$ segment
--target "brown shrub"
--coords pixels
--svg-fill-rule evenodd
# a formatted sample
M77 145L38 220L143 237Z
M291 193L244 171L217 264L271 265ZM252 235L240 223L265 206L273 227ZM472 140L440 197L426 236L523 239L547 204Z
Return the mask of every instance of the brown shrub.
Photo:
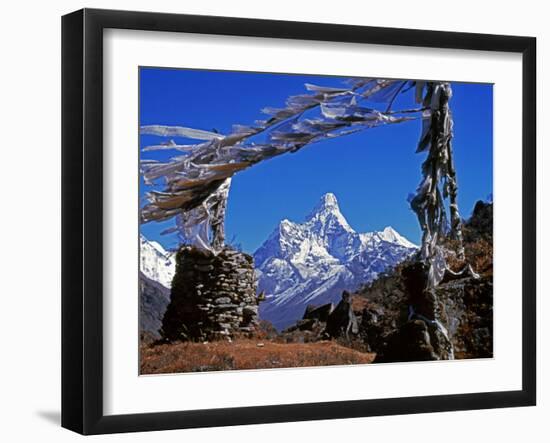
M469 263L476 272L483 275L488 275L492 274L493 264L493 247L491 242L483 238L480 238L474 242L464 244L465 256L465 260L459 260L455 253L450 253L447 257L447 264L449 265L450 269L456 272L461 270L467 262ZM456 250L455 242L449 241L449 249L453 251Z

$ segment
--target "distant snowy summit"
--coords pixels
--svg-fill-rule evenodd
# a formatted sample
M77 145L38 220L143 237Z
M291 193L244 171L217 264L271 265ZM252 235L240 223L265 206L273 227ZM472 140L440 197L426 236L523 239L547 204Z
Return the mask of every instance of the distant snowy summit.
M175 254L167 251L157 242L148 240L142 235L140 235L140 270L143 275L149 279L154 281L169 289L175 272Z
M254 255L259 282L259 290L265 292L267 298L260 306L260 317L270 321L279 329L285 328L301 318L307 305L312 303L318 305L330 302L338 302L344 289L352 290L375 279L379 274L401 262L417 250L417 246L412 243L390 227L378 232L358 233L353 230L341 212L335 195L327 192L303 223L295 223L284 219Z

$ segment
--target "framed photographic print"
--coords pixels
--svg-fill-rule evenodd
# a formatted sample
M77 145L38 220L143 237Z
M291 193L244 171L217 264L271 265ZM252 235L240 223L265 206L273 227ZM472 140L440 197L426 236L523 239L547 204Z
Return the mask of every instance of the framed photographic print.
M536 398L535 275L536 246L535 187L535 38L199 16L83 9L62 18L63 185L62 426L84 434L124 432L535 405Z

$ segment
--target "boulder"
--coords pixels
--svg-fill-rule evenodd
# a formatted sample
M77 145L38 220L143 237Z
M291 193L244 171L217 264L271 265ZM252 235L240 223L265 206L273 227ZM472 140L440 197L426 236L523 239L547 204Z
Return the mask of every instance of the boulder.
M320 306L316 306L311 304L307 306L306 310L303 316L303 319L314 319L322 322L326 322L329 316L334 309L333 303L328 303Z
M438 360L431 342L429 331L427 324L421 320L412 320L405 323L387 337L387 341L385 345L376 356L374 363Z
M455 358L493 358L493 286L492 277L484 276L480 278L468 278L453 281L439 285L435 291L442 309L442 321L448 331L454 350Z
M318 320L314 319L303 319L301 320L300 320L294 325L288 328L283 331L283 334L290 333L296 331L312 331L317 324L319 323Z
M343 291L341 300L336 307L330 314L327 319L325 333L332 338L344 337L349 339L351 334L358 334L358 324L357 319L353 311L351 303L351 294L347 291Z

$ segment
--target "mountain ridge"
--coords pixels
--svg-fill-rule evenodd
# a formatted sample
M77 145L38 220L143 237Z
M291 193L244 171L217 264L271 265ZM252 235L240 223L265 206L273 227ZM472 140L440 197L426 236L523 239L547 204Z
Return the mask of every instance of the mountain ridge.
M307 304L321 304L339 301L342 290L352 290L375 279L379 274L396 265L417 250L417 246L389 226L380 231L358 233L349 224L340 210L336 196L327 192L301 224L284 218L254 254L259 290L265 292L266 300L260 304L260 317L270 321L280 330L302 317ZM142 294L161 294L163 299L168 296L175 271L175 253L166 250L158 243L140 235L140 281ZM153 287L152 282L157 283L163 287Z

